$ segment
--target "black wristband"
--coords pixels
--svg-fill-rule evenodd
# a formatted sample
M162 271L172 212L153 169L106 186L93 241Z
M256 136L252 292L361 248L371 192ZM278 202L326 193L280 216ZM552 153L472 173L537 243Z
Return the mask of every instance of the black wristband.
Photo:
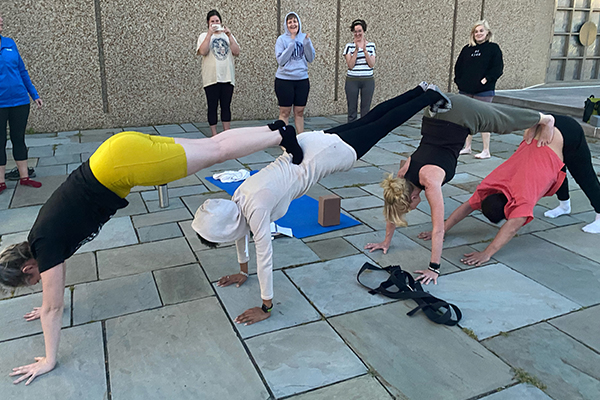
M429 264L429 268L434 270L438 270L438 272L440 268L440 264L438 263L436 263L430 262Z
M263 312L268 313L270 313L273 308L273 304L272 303L271 307L267 307L266 304L263 303L261 308Z

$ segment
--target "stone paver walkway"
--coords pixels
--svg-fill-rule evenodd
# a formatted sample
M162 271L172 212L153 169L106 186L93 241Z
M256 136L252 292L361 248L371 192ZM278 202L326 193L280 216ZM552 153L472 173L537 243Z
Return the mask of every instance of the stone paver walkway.
M277 147L237 160L230 160L169 185L170 207L161 210L155 187L136 187L128 197L131 206L118 212L96 239L83 247L67 263L67 286L58 366L50 373L36 379L29 387L11 384L10 368L33 362L33 357L44 355L40 321L26 322L22 315L41 302L41 285L0 292L0 399L48 399L285 399L302 400L349 399L480 399L600 399L600 235L585 234L579 229L593 218L593 210L577 185L571 181L573 213L553 220L543 217L543 212L557 204L555 197L539 201L535 220L485 266L473 268L459 262L464 253L483 249L499 230L475 212L446 236L441 283L429 290L461 307L465 316L458 328L434 325L421 314L406 316L415 304L370 295L354 279L365 260L383 266L399 263L410 272L428 265L431 244L417 239L418 232L430 229L430 207L425 201L408 216L409 227L398 229L388 254L364 252L364 244L384 239L382 191L378 184L386 173L397 171L399 161L412 154L419 141L420 117L416 117L386 137L348 172L329 176L307 194L313 197L331 193L341 196L344 211L363 223L358 226L304 239L286 238L274 240L274 275L275 307L271 319L251 326L239 326L232 321L243 310L260 304L254 249L251 245L250 280L242 287L217 288L215 283L221 276L238 272L234 246L229 245L213 250L202 245L189 226L197 207L207 198L227 198L226 194L204 179L216 171L244 168L260 169L282 153ZM41 206L59 184L107 138L123 129L114 129L37 134L27 137L31 159L43 188L15 187L14 181L0 197L0 248L24 240ZM446 216L468 198L482 178L513 153L520 141L519 133L492 137L493 159L479 160L467 155L460 158L456 177L444 187ZM137 131L197 139L211 133L206 123L137 127ZM306 118L306 130L336 126L345 116ZM600 172L600 140L588 138L596 169ZM364 280L376 285L385 275L366 274ZM232 126L259 125L265 121L235 121ZM480 137L475 135L474 148L480 147Z

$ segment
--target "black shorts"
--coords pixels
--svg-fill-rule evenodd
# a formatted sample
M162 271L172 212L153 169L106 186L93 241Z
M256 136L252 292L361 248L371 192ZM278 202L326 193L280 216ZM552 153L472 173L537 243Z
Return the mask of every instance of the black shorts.
M308 78L301 80L286 80L278 78L275 78L275 92L278 99L278 103L280 107L291 107L292 105L302 107L306 106L310 87L309 80Z

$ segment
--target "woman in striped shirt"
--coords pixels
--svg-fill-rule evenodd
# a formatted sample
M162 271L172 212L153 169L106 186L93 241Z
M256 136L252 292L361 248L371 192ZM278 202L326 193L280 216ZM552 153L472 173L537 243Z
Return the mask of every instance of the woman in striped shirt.
M369 111L375 87L373 75L373 68L375 64L375 44L372 42L367 42L364 35L367 29L367 25L365 21L361 19L356 19L351 24L350 29L353 34L353 42L345 45L344 54L348 68L345 86L348 108L348 123L357 119L358 97L360 92L361 101L360 114L362 118Z

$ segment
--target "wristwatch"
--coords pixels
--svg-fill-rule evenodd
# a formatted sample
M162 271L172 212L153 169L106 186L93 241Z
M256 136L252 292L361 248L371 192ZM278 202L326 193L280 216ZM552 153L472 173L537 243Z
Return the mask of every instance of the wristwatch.
M266 304L263 303L261 308L263 312L268 313L270 313L273 308L273 302L271 306L272 307L267 307Z

